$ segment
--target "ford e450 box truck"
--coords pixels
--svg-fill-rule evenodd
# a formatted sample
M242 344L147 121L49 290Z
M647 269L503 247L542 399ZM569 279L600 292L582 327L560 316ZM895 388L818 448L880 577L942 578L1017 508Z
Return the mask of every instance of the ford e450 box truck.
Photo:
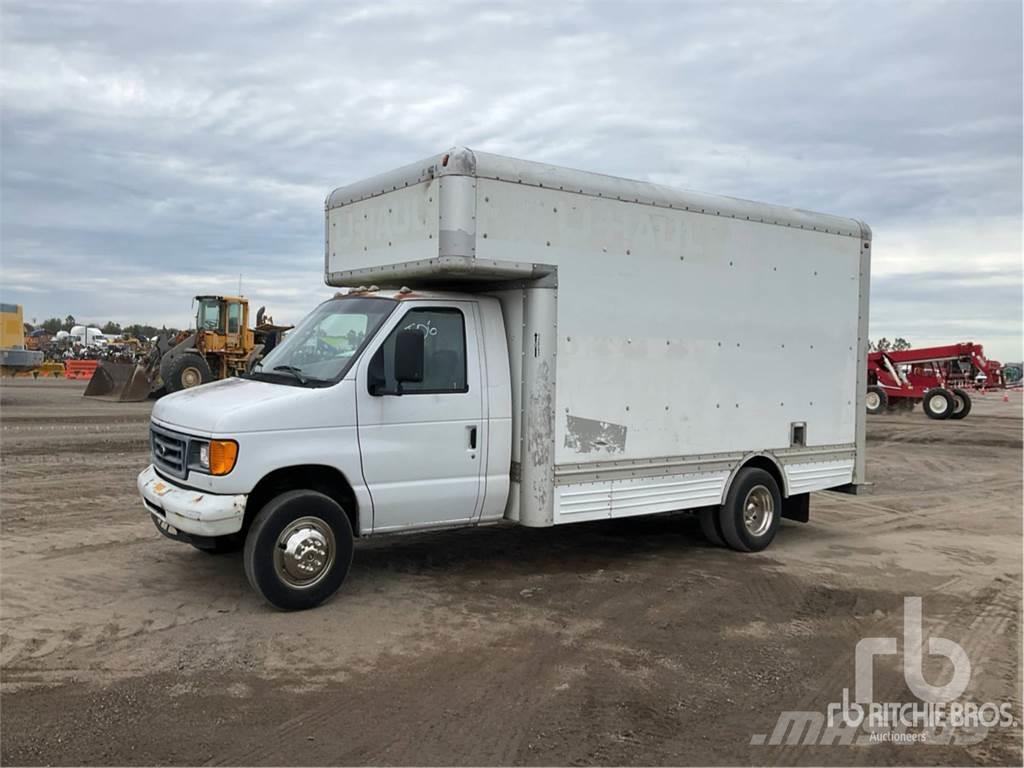
M325 201L325 281L343 290L314 309L251 373L176 393L156 402L151 421L152 463L137 478L146 509L163 534L211 551L242 547L248 581L269 603L284 609L314 607L337 590L350 570L356 538L502 522L543 527L680 510L695 511L710 541L745 553L769 546L783 518L807 521L810 492L863 485L870 228L858 220L697 193L458 148L406 167L337 189Z

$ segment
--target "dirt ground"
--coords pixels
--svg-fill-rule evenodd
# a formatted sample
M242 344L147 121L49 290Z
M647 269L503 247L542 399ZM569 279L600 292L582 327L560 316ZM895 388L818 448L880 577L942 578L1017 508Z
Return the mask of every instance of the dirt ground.
M273 611L249 591L238 555L211 556L158 536L136 495L135 475L147 462L148 405L84 401L80 383L18 380L0 386L2 433L0 585L0 761L9 764L532 764L1021 764L1021 688L1022 422L1021 395L980 397L964 422L931 422L920 413L869 418L868 464L874 492L868 495L814 494L810 525L786 522L766 553L743 555L706 545L693 517L677 515L539 530L500 527L360 542L350 580L338 595L318 610L290 614ZM771 734L782 710L822 711L853 683L855 644L864 637L902 637L904 596L922 596L925 632L961 643L972 665L966 699L1011 703L1019 725L994 729L978 744L756 745L751 737ZM896 656L876 660L875 701L913 701ZM936 685L952 672L930 661L925 674Z

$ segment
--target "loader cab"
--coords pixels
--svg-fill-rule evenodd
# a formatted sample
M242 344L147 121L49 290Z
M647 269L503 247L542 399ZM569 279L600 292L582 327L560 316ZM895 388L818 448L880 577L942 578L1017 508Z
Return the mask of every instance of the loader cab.
M248 303L245 298L228 296L196 296L198 304L196 319L197 338L196 347L205 353L212 352L246 350L252 346L252 341L246 338L248 325Z

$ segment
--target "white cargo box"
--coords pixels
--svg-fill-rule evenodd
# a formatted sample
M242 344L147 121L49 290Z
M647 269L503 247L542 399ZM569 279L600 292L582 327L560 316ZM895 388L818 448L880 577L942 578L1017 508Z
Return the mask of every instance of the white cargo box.
M867 338L870 230L857 220L696 193L455 148L426 161L334 191L326 201L326 283L335 286L437 287L499 296L505 319L513 393L512 495L507 516L531 526L721 503L735 469L755 456L779 475L785 496L863 483L865 362Z

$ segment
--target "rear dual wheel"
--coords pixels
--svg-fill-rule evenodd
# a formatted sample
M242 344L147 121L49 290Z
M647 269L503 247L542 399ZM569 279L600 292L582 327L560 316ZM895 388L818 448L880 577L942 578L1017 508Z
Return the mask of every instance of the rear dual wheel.
M702 531L710 543L720 546L724 545L738 551L751 552L764 550L774 538L780 523L782 504L781 494L776 481L767 471L752 466L740 470L734 479L722 506L704 508L700 513Z

